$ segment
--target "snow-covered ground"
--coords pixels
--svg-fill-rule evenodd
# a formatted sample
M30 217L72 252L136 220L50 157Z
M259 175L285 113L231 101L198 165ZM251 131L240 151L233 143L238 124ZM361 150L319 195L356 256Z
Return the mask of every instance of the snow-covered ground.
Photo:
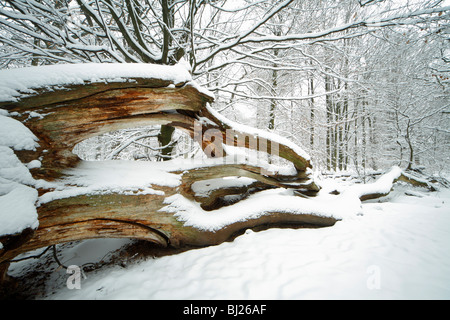
M317 229L272 229L258 232L248 231L233 241L210 247L188 251L174 255L148 259L130 264L125 267L117 265L86 273L86 278L81 277L81 289L68 289L67 281L71 275L60 269L53 272L46 285L46 290L38 298L53 299L290 299L450 299L450 189L442 189L437 192L429 192L424 189L398 184L395 189L388 197L363 203L362 214L336 223L333 227ZM106 239L79 242L58 253L62 262L74 265L98 261L112 250L129 243L129 240ZM28 260L11 265L10 274L17 274L28 268L35 262Z

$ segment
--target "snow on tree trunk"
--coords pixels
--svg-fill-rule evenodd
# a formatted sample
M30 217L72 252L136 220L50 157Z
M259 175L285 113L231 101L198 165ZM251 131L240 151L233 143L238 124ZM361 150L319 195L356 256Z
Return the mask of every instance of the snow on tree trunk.
M0 170L0 281L7 280L8 262L21 253L69 241L97 238L130 238L147 240L163 247L208 246L226 241L248 228L265 228L273 226L319 227L332 226L338 220L358 214L361 200L387 195L396 179L425 184L403 175L400 169L394 169L376 183L352 189L335 196L328 194L318 196L320 187L312 176L312 166L308 155L299 147L283 137L230 121L208 106L214 99L210 93L197 86L188 73L176 66L109 64L83 64L36 67L0 71L0 162L2 166ZM168 161L82 161L71 151L78 142L101 133L119 129L143 126L149 124L165 125L186 131L201 147L207 157L196 159L176 159ZM267 162L267 154L288 160L292 165L282 166ZM239 149L251 151L243 156ZM266 153L265 157L259 158L257 153Z
M20 253L68 241L102 237L121 237L143 239L165 246L204 246L223 242L244 229L264 225L331 226L337 219L330 214L316 214L315 210L302 211L303 199L293 196L293 202L288 205L258 207L250 212L230 213L239 202L253 201L250 196L260 191L281 188L311 195L321 190L311 177L311 165L308 155L288 140L273 134L233 123L214 111L208 104L214 100L211 94L198 87L186 72L178 66L169 67L144 64L84 64L80 65L60 65L0 71L2 123L9 123L8 135L2 135L5 152L0 160L17 169L1 172L2 203L2 228L0 232L0 263L6 263ZM165 125L183 130L199 143L208 157L198 161L135 162L131 161L82 161L72 151L76 144L90 137L114 130L143 126L150 124ZM292 162L292 166L283 168L234 154L230 146L268 153L278 152L278 156ZM6 222L20 221L14 202L21 205L28 199L31 220L14 229L5 229ZM192 214L207 217L192 224Z

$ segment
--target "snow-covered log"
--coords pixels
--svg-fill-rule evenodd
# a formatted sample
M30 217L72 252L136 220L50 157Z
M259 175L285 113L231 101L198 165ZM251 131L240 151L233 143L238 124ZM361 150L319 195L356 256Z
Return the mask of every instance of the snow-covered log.
M221 243L250 228L265 228L273 226L321 227L334 225L336 221L359 213L361 201L387 195L397 180L412 182L421 186L425 184L395 168L371 184L355 186L336 194L322 193L313 178L309 156L293 143L279 136L232 122L220 115L209 106L214 97L194 83L186 70L179 66L170 67L139 64L84 64L80 65L60 65L0 71L0 281L6 280L9 261L21 253L69 241L97 238L126 238L143 239L164 247L207 246ZM184 130L201 146L208 157L200 160L180 159L160 162L142 161L82 161L71 151L78 142L101 133L119 129L144 126L151 124L169 125ZM234 148L261 152L291 161L292 167L281 167L236 153Z
M320 190L312 178L309 156L287 139L228 121L208 106L215 98L193 82L188 71L181 66L163 66L144 64L71 64L4 70L0 71L0 161L3 167L0 171L0 262L6 272L5 264L17 255L27 251L68 241L102 237L121 237L143 239L165 246L204 246L223 242L244 229L265 225L331 226L336 222L336 218L328 214L318 214L313 210L302 210L303 203L292 202L286 206L277 207L278 196L270 206L258 206L251 212L242 207L237 215L233 208L242 201L256 201L248 197L259 191L280 188L291 191L288 198L296 198L293 192L316 193ZM72 151L76 144L90 137L115 130L153 124L171 126L188 132L201 146L208 157L200 163L191 161L139 162L106 161L102 162L88 162L80 160ZM226 146L243 148L278 156L292 162L292 169L280 170L267 163L236 157ZM183 214L188 212L210 217L206 225L190 225Z

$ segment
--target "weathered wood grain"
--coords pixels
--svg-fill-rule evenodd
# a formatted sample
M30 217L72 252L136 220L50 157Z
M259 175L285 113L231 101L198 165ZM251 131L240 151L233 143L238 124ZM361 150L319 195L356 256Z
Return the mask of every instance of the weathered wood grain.
M138 194L134 195L109 192L98 194L84 194L51 201L37 207L39 226L36 230L28 229L19 234L0 237L3 247L0 252L1 279L5 279L8 262L20 253L64 242L94 238L131 238L151 241L163 247L204 246L218 244L229 239L247 228L278 226L306 226L311 227L332 226L336 219L311 215L291 214L287 212L268 212L258 218L231 224L217 231L207 231L185 226L174 214L160 210L165 206L164 199L179 193L189 199L199 202L204 210L214 210L229 204L222 200L227 196L241 194L243 199L249 193L277 187L315 192L319 190L307 171L311 163L289 147L279 144L280 156L292 162L297 170L297 174L285 175L266 171L262 168L243 163L207 166L177 173L181 175L181 183L179 187L152 186L159 194ZM95 135L115 130L155 124L172 126L188 132L193 139L198 135L202 136L200 143L203 149L221 148L221 144L208 136L208 130L213 129L223 137L223 144L236 145L237 141L225 133L232 128L212 115L206 107L213 99L189 83L175 84L157 79L128 79L130 81L90 83L59 88L44 88L35 90L35 94L22 97L19 101L0 103L0 107L8 110L37 136L40 147L33 151L17 151L18 158L25 163L39 158L42 167L30 170L34 178L55 181L65 176L67 169L76 167L80 160L72 151L76 144ZM255 179L255 183L245 187L229 187L216 190L207 197L195 195L191 186L197 181L226 177L239 176ZM28 117L31 111L39 113L42 117ZM39 196L53 190L39 189ZM270 148L272 141L263 142ZM224 156L208 152L209 156ZM236 135L247 133L236 130ZM247 143L243 147L254 148ZM209 121L198 121L205 118Z

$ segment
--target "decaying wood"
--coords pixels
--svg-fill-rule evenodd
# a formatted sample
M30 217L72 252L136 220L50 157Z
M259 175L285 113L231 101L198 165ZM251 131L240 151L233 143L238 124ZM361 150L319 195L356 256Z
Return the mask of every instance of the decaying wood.
M422 187L427 189L430 191L437 191L436 187L433 184L426 181L421 180L417 178L412 175L406 173L402 173L398 179L398 181L402 181L410 184L417 187Z
M319 217L311 215L297 215L275 212L263 216L255 220L249 220L229 225L217 231L206 231L184 225L171 213L158 210L165 206L163 202L166 196L172 193L176 190L166 189L167 195L137 195L132 196L120 194L87 195L57 200L40 207L39 212L40 226L35 232L32 238L20 247L10 250L2 256L2 260L8 260L20 253L63 242L93 238L131 238L147 240L163 246L181 247L186 246L205 246L217 244L227 240L239 231L262 225L301 225L314 227L323 226L332 226L336 219Z
M200 203L204 210L213 210L230 203L225 200L227 196L238 195L238 200L253 192L276 187L290 188L299 191L315 192L319 190L306 169L311 168L311 163L286 145L279 144L279 156L292 162L296 168L297 174L287 175L266 171L262 168L246 164L224 164L201 167L181 173L181 185L177 188L151 186L160 194L128 195L113 192L105 194L86 194L51 201L37 207L39 226L36 230L25 230L20 234L0 237L3 247L0 252L1 277L5 276L8 262L19 254L35 249L69 241L93 238L126 238L143 239L163 246L206 246L223 242L244 229L272 225L291 225L317 227L334 225L336 219L310 215L291 214L287 212L270 212L258 218L234 223L214 232L201 230L186 226L171 213L159 210L165 206L164 200L172 195L179 193ZM40 146L34 151L17 151L18 158L25 163L40 158L41 167L30 170L34 178L53 181L65 176L66 169L75 168L81 160L71 151L76 144L90 137L110 131L154 124L171 126L186 131L195 139L195 126L201 123L200 132L206 135L211 128L221 133L225 144L236 145L235 136L247 134L238 131L231 138L225 132L232 128L215 117L206 107L213 99L188 83L173 83L156 79L129 79L130 81L91 83L60 88L44 88L35 90L36 94L11 103L1 103L0 107L9 111L36 135ZM251 178L255 181L246 187L230 187L213 190L207 197L196 195L191 188L195 182L234 176ZM216 141L206 136L200 143L203 149L220 148ZM30 111L38 112L43 117L28 117ZM52 190L38 189L40 196ZM273 141L269 140L263 141L269 149ZM247 142L243 147L252 148Z
M292 162L296 172L288 175L274 172L250 163L216 163L172 173L180 176L180 185L176 187L152 185L156 193L146 194L127 194L109 191L103 193L85 194L49 201L37 207L39 226L36 230L26 229L19 234L0 236L0 283L8 280L7 273L9 262L21 253L70 241L97 238L129 238L146 240L162 247L180 248L188 246L199 247L218 244L232 238L247 228L259 229L274 226L319 227L332 226L337 220L333 218L316 215L285 212L266 212L256 218L235 222L214 231L203 230L183 224L173 212L165 211L167 198L177 194L194 201L207 213L238 202L256 192L273 188L291 189L295 195L312 196L320 190L310 175L311 163L287 144L279 143L278 156ZM64 87L35 89L36 94L11 103L0 103L0 107L9 111L35 134L40 146L34 151L15 151L23 164L40 158L42 166L30 170L34 178L57 182L68 174L68 169L77 167L81 160L72 151L76 144L95 135L111 131L154 124L171 126L188 132L194 140L201 136L200 145L208 156L217 157L225 155L222 144L259 150L260 146L238 138L249 134L231 127L216 117L206 105L213 99L189 83L173 83L156 79L130 79L119 82L109 81ZM206 186L218 178L249 178L248 183L212 188L205 193L196 193L194 187L200 183ZM396 179L431 188L429 184L403 174ZM383 193L368 193L360 195L360 201L387 195ZM258 140L268 150L278 141ZM41 197L52 189L37 189ZM31 111L39 113L43 117L28 117ZM220 143L214 137L219 137Z

